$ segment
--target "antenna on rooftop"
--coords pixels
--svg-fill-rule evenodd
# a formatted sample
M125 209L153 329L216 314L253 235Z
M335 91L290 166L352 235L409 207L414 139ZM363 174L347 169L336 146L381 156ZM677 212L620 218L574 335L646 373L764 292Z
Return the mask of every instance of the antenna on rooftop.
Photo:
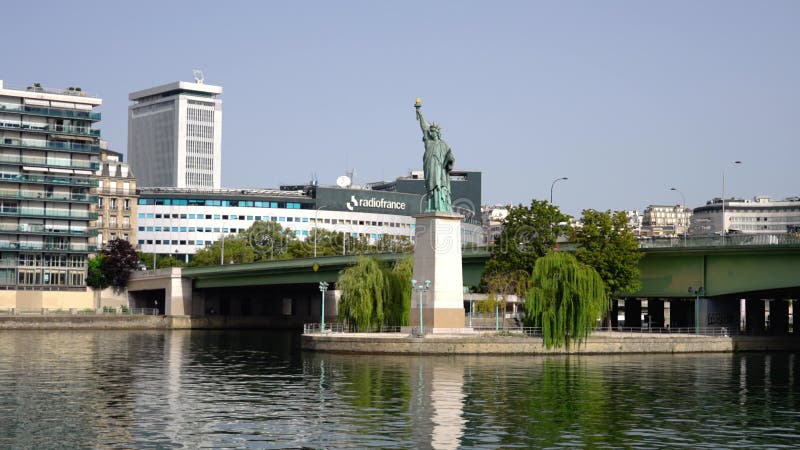
M193 69L193 74L195 82L195 83L199 84L203 84L204 82L204 75L202 70L198 69Z

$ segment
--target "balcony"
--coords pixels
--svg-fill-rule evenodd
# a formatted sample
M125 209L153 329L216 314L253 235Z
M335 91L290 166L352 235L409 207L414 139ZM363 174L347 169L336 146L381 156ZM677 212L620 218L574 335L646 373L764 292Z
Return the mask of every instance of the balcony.
M15 182L24 183L47 184L74 186L82 186L95 187L99 185L99 181L97 179L60 176L32 175L27 175L0 173L0 182Z
M28 251L32 250L45 251L52 251L75 252L86 253L96 251L96 246L83 243L53 243L31 242L0 242L0 250L13 250Z
M90 233L88 228L80 229L55 228L51 225L27 224L0 224L0 233L23 234L55 235L62 236L90 237Z
M44 125L19 122L0 121L0 129L15 131L32 132L38 132L52 134L63 134L81 136L100 137L100 130L83 127L56 125Z
M55 108L14 104L0 103L0 112L10 112L42 116L64 118L71 118L88 120L93 121L97 121L101 120L101 114L89 111L82 111L70 109Z
M4 190L0 189L0 198L8 199L27 200L53 201L64 202L88 203L95 204L98 200L99 197L85 194L55 193L29 192L14 190Z
M43 157L38 157L14 155L0 155L0 163L4 163L26 165L31 165L51 167L59 167L79 169L88 169L94 171L98 170L100 166L100 163L95 161L86 161L76 160L66 161L50 159L50 160Z
M6 207L2 210L0 210L0 216L34 217L39 218L56 218L75 219L96 220L98 215L96 212L82 211L46 210L42 208L22 208Z
M95 190L97 194L105 195L128 196L134 196L136 193L136 189L127 188L129 189L119 188L114 189L108 188L99 188Z
M5 138L0 142L0 146L7 146L19 148L47 149L99 154L100 150L100 146L97 145L81 144L69 142L51 141L46 141L27 139Z

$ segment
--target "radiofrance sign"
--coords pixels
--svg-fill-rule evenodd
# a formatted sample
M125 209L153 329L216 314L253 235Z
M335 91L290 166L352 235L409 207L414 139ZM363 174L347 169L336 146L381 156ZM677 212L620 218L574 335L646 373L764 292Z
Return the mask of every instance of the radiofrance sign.
M399 201L390 201L383 198L372 197L367 199L358 199L352 194L350 199L346 204L347 209L351 211L362 208L383 209L389 209L402 211L406 210L407 206L405 202Z

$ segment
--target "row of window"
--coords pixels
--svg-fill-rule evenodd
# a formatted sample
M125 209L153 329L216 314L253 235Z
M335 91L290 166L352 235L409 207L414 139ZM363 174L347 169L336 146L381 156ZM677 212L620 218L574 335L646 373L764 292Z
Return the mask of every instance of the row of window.
M148 198L139 198L138 205L153 205L196 206L227 206L250 207L272 208L293 209L311 209L311 204L303 204L296 202L275 202L267 201L233 200L199 199L170 199Z
M320 219L301 217L261 216L213 214L171 214L149 213L138 213L138 219L178 219L201 220L235 220L284 222L309 223L339 224L369 226L384 226L394 228L408 228L412 226L406 223L375 221L370 221L351 219L320 218Z
M765 222L769 221L769 217L749 217L735 216L730 218L730 222ZM773 222L781 222L800 223L800 216L773 216L772 219Z
M74 255L57 255L20 253L18 256L18 265L21 267L35 267L39 266L48 267L58 267L81 268L86 267L86 259L84 256Z
M109 216L109 220L108 227L113 228L119 227L118 226L117 216L111 215L113 216ZM122 224L122 228L129 228L131 224L130 223L130 216L123 216ZM96 227L100 228L104 226L103 216L99 215L96 222Z
M181 227L139 226L137 231L160 232L193 232L234 233L245 231L245 228L228 228L196 227Z
M190 240L161 240L142 239L138 240L138 245L192 245L201 246L213 244L216 241ZM354 238L365 237L373 239L380 239L384 236L382 234L368 233L350 233L350 236ZM309 232L305 230L296 230L296 236L308 236Z
M109 210L117 210L119 205L121 204L123 210L130 210L131 204L130 199L124 199L120 203L117 198L110 198L107 205ZM98 197L98 208L103 210L106 203L104 197Z

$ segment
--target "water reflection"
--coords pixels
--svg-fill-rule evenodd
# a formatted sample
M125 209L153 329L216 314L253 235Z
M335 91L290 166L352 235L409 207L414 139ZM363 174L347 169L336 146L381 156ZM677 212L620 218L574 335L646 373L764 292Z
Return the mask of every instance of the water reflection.
M499 448L624 446L653 448L692 447L767 448L792 447L800 438L800 399L795 375L800 363L795 354L749 354L516 357L418 357L299 353L297 336L290 333L244 332L69 331L61 332L0 331L0 448L174 448L229 447L242 448Z

